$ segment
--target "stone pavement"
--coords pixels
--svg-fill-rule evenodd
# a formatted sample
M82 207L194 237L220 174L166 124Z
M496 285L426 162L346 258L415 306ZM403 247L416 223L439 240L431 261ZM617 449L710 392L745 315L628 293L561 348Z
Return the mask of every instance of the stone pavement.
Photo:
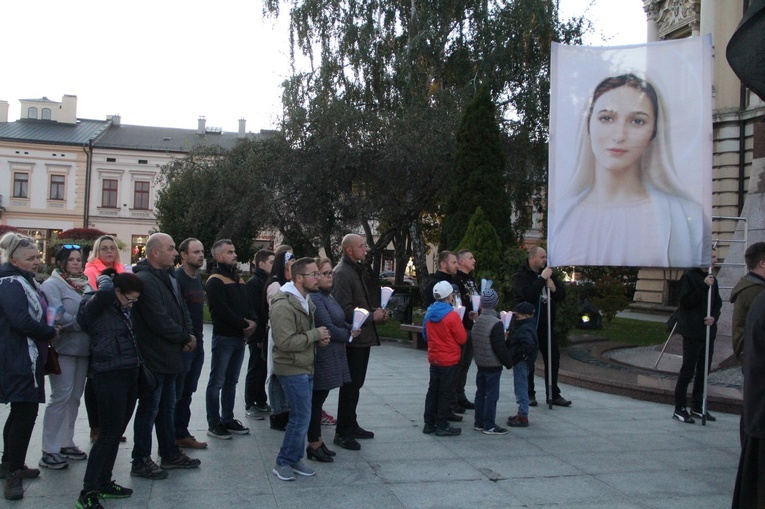
M422 434L422 415L428 378L427 352L389 342L373 349L369 372L359 405L360 424L376 432L376 439L361 441L362 451L354 452L336 448L331 442L335 430L324 427L325 439L337 455L333 464L309 462L318 472L317 476L285 483L270 474L283 434L269 429L267 421L246 420L241 400L245 372L241 377L235 415L252 428L252 434L223 441L205 436L204 391L208 372L206 368L192 407L192 433L210 444L207 450L188 453L203 460L200 470L172 471L167 480L153 481L129 477L132 428L117 458L114 480L136 490L131 499L104 501L107 508L181 508L238 507L275 508L500 508L633 509L690 507L715 509L729 507L739 455L738 415L719 413L717 423L686 425L670 419L673 407L562 384L563 395L573 401L571 408L532 407L529 428L512 430L505 436L487 436L472 430L472 411L467 412L462 436L445 438ZM0 507L44 509L74 507L84 474L85 462L70 461L70 468L60 471L43 470L41 478L24 482L25 498L17 502L0 501ZM511 374L503 373L497 422L501 425L515 409ZM26 461L31 467L39 461L43 410L42 406ZM85 451L89 450L87 421L83 407L77 423L76 441ZM325 408L334 415L338 391L333 390ZM0 422L5 423L9 407L1 406ZM538 376L540 389L545 382Z

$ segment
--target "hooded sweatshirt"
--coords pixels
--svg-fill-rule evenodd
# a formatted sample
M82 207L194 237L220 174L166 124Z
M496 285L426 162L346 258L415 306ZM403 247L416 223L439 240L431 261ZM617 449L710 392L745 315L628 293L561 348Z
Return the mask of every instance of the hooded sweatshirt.
M458 313L454 311L451 305L442 301L437 301L428 307L423 323L423 336L428 344L428 361L435 366L447 367L455 365L459 362L461 355L460 346L466 342L467 334Z

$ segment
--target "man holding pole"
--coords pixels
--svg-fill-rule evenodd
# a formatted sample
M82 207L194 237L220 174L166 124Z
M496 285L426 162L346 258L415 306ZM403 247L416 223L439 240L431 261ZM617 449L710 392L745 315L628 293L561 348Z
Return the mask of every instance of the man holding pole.
M513 279L513 295L517 303L524 301L532 303L535 307L539 347L543 357L545 369L546 397L548 405L567 407L571 405L571 401L563 398L557 383L560 360L560 352L554 327L556 307L565 297L565 288L555 276L551 267L547 267L547 254L545 250L537 245L529 249L527 261L519 267ZM528 382L529 406L537 406L534 384L534 365L529 368Z
M717 281L712 272L716 259L716 251L712 249L711 264L708 268L697 268L686 270L680 280L680 292L677 316L677 332L683 336L683 359L675 390L675 408L672 418L685 423L694 423L694 417L711 422L717 420L705 410L704 401L707 370L711 364L718 321L722 304ZM692 405L690 414L686 409L687 388L693 379Z

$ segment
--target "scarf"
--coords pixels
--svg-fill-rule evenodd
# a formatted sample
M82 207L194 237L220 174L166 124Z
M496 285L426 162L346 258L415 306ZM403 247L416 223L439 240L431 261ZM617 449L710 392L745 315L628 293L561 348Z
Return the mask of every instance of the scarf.
M83 273L75 275L66 273L57 267L51 274L52 277L62 280L78 293L82 295L83 294L92 291L87 277Z

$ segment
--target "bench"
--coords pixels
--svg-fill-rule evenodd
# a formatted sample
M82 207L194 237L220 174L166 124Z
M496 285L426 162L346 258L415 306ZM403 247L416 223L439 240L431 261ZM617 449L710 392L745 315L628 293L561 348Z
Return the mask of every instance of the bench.
M422 336L422 326L420 325L403 323L399 325L401 330L408 333L409 338L412 342L412 346L417 349L427 349L427 344L424 340Z

